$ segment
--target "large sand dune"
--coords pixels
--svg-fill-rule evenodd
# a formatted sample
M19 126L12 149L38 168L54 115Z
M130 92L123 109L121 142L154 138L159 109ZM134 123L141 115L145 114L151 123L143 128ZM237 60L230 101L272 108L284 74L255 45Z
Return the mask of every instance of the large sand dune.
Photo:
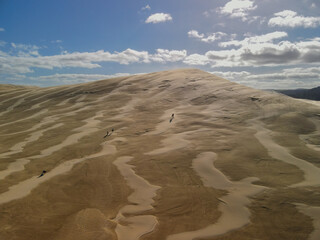
M320 219L320 108L318 104L300 101L275 93L261 91L245 87L196 69L185 69L104 80L85 84L46 88L0 85L0 239L11 240L70 240L74 239L87 240L137 240L176 240L199 239L232 240L319 239ZM43 170L47 171L39 178Z

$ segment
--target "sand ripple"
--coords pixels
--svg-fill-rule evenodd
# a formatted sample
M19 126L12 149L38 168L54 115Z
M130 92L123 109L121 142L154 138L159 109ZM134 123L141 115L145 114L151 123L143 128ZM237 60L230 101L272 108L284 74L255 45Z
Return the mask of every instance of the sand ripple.
M66 173L72 169L74 165L86 160L93 158L99 157L110 154L116 154L116 148L112 145L108 145L104 144L100 152L89 155L82 158L73 159L65 162L59 165L44 175L43 177L39 178L36 176L21 182L16 185L10 187L8 191L0 194L0 204L6 203L17 199L22 198L30 194L32 190L36 188L40 184L47 181L52 178L58 175Z
M217 222L204 228L195 231L185 232L168 236L166 240L187 240L209 238L227 233L227 232L238 229L250 223L250 211L246 206L250 204L249 197L258 193L265 189L265 187L254 185L251 183L259 179L252 177L246 178L238 182L231 182L224 174L214 167L214 162L216 159L216 154L212 152L203 152L197 156L197 158L193 160L193 168L201 178L203 183L207 187L211 187L216 189L227 190L228 194L220 199L222 203L219 206L219 210L221 211L222 215Z

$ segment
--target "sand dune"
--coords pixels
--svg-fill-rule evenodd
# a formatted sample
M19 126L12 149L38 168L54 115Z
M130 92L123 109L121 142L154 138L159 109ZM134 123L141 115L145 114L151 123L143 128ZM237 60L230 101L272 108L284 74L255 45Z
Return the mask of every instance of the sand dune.
M10 125L22 122L23 121L38 117L39 116L44 114L47 113L48 110L46 109L45 109L41 110L41 111L34 114L28 117L20 119L7 123L0 124L0 127L4 127Z
M86 160L93 158L95 158L109 154L116 154L116 149L112 146L104 145L100 152L77 159L73 159L65 162L57 166L40 178L37 175L31 178L10 187L8 191L0 194L0 204L6 203L16 199L22 198L30 194L32 190L42 183L45 182L58 175L63 174L71 170L74 165Z
M314 165L302 159L295 157L289 153L287 149L275 143L270 136L272 132L268 130L261 125L254 123L253 126L257 131L255 135L261 144L267 149L270 156L274 158L296 166L302 171L303 171L305 180L302 182L297 183L292 185L292 187L311 186L320 186L320 169Z
M313 225L314 229L314 230L310 235L308 239L311 240L316 240L319 238L320 234L320 207L309 206L304 204L296 204L301 212L307 215L313 219L314 221Z
M157 191L160 187L152 185L144 179L134 173L133 166L128 164L132 157L128 156L123 156L115 160L114 163L117 167L122 175L126 180L128 184L134 191L128 198L128 201L132 204L122 207L114 220L117 224L115 231L117 235L119 240L123 240L130 239L134 240L139 239L144 235L153 231L155 227L158 223L156 218L151 215L140 215L149 210L152 209L153 197L155 197ZM129 217L125 217L125 215L132 215ZM140 216L131 216L136 214Z
M316 239L319 234L319 213L320 123L318 103L308 103L274 93L260 91L236 84L197 69L176 70L110 79L82 84L45 88L0 86L0 137L0 201L0 239L12 240L47 239L51 240L96 239L124 240L139 239L143 240L186 239L246 240L251 239L269 240ZM39 177L44 169L46 174Z
M166 239L171 240L206 239L221 235L233 230L240 228L250 223L249 216L250 218L250 211L245 207L250 204L249 197L260 192L265 188L252 184L253 181L259 180L255 178L247 178L237 182L231 182L218 170L214 168L213 163L216 158L216 154L212 152L203 152L196 157L193 162L193 167L202 180L205 186L214 188L215 189L222 189L228 191L227 195L220 199L219 210L221 211L222 215L217 222L202 229L194 231L181 233L170 236Z

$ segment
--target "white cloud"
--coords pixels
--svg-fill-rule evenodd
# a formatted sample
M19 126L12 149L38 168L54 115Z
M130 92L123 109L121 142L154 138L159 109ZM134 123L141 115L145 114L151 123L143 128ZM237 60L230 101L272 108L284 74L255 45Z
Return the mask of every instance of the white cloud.
M273 40L283 38L288 36L289 35L285 32L281 32L278 31L274 32L258 36L255 36L247 37L243 40L235 40L224 42L219 43L219 46L223 47L234 46L247 46L255 44L268 43L273 42Z
M155 13L157 14L153 14L149 16L145 22L148 23L158 23L162 22L171 21L172 19L171 15L170 14L162 13Z
M8 55L4 58L0 58L0 72L8 74L20 74L29 73L33 72L33 68L38 68L49 69L58 68L73 67L88 68L88 69L100 67L100 65L96 62L117 62L121 64L128 64L134 62L148 62L148 57L149 57L147 52L140 52L128 49L124 51L119 53L117 52L113 54L102 50L94 52L82 52L66 53L58 55L48 56L34 56L27 54L24 56L18 53L18 56L14 56Z
M127 49L121 52L116 52L112 53L101 50L94 52L75 52L71 53L65 52L63 54L50 56L40 56L37 51L33 53L26 48L26 53L22 52L18 52L17 55L10 55L1 51L0 52L0 73L13 75L18 74L32 73L34 68L51 69L60 68L74 67L92 69L101 67L99 63L104 62L114 62L126 65L134 63L143 63L158 62L162 63L182 61L187 55L187 50L175 50L157 49L155 53L151 54L146 51L138 51L131 49Z
M175 62L183 60L187 55L187 51L185 50L178 51L178 50L171 50L161 49L157 49L156 52L156 54L150 56L150 59L155 62L159 62L163 63L168 62Z
M131 74L127 73L118 73L113 75L95 74L56 74L44 76L33 77L29 77L30 80L43 82L47 82L59 84L71 84L87 82L112 78L119 77L128 76Z
M6 45L6 42L1 40L0 40L0 47L2 47Z
M210 63L211 63L211 61L207 56L198 54L192 54L188 56L182 61L186 64L191 65L206 65Z
M227 3L226 3L224 7L219 8L219 10L218 11L223 14L230 16L232 18L240 18L244 21L248 20L248 18L249 12L257 8L257 5L254 5L254 1L252 0L232 0Z
M140 9L143 11L146 10L151 10L151 8L148 4Z
M188 36L192 38L195 38L201 40L203 42L210 43L220 39L228 34L221 32L219 32L208 34L205 38L205 35L203 34L199 34L198 31L194 30L192 30L188 32Z
M216 75L238 83L256 88L265 89L279 89L302 88L311 88L319 86L320 72L320 67L313 67L309 68L292 68L284 69L280 71L271 73L253 74L247 71L235 72L230 71L224 72L209 72Z
M188 35L189 37L201 39L204 38L204 34L199 34L198 31L194 30L190 30L188 33Z
M2 32L6 30L4 28L0 28L0 32Z
M210 72L210 73L227 79L232 80L236 80L240 79L239 80L244 78L252 74L246 71L242 71L238 72L227 71L223 72L216 71L214 72Z
M11 43L11 46L16 49L21 49L27 51L32 50L30 51L39 50L40 48L40 47L35 45L25 44L21 44Z
M316 38L298 42L282 41L278 43L274 43L274 40L286 36L286 33L282 32L276 32L269 34L247 38L243 40L231 41L220 44L224 46L235 46L237 47L225 50L211 50L202 55L197 54L191 58L188 56L184 63L192 65L202 65L209 64L213 67L229 67L248 66L252 67L263 66L280 66L302 64L319 64L320 60L320 38Z
M295 12L290 10L285 10L281 12L279 12L274 14L275 17L271 18L268 23L268 25L273 27L277 26L282 27L290 27L292 28L297 27L312 28L316 27L320 25L320 17L307 17L299 15Z

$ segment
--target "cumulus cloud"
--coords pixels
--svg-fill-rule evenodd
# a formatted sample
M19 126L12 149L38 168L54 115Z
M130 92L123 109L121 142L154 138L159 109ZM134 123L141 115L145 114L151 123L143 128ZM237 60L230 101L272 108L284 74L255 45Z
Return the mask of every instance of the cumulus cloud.
M171 50L161 49L157 49L156 52L156 54L151 55L150 58L151 61L164 63L167 62L175 62L183 60L187 55L187 51L185 50L180 50L182 51L176 50Z
M275 17L271 18L268 23L269 26L276 27L274 26L283 27L289 27L293 28L297 27L312 28L316 27L320 25L320 17L307 17L299 15L295 12L290 10L285 10L274 14Z
M198 31L194 30L192 30L188 32L188 36L192 38L196 38L200 39L204 38L204 34L199 34Z
M42 82L47 82L59 84L71 84L87 82L118 77L128 76L131 74L127 73L118 73L116 74L111 75L97 74L57 74L42 76L33 77L29 77L30 80Z
M212 72L211 73L222 77L235 82L256 88L265 89L279 89L302 88L311 88L319 86L320 72L320 67L311 67L309 68L289 68L279 71L271 73L267 73L255 74L245 71L236 72L228 71L224 72L220 71Z
M4 28L0 28L0 32L5 31L5 29Z
M227 3L226 3L224 7L219 8L218 11L219 12L222 14L230 16L232 18L240 18L244 21L248 20L248 18L249 12L257 8L257 5L255 5L253 0L232 0Z
M220 47L228 47L231 49L221 50L212 50L208 51L204 54L193 54L185 58L183 62L189 65L205 65L209 64L213 67L229 67L248 66L252 67L265 66L280 66L302 64L318 64L320 61L320 38L316 38L298 42L283 41L277 42L275 41L287 36L287 33L283 32L275 32L258 36L248 37L242 40L236 40L220 43Z
M245 39L241 40L235 40L224 42L219 43L219 46L223 47L234 46L248 46L254 44L268 43L272 42L277 39L283 38L288 36L289 35L285 32L281 32L277 31L278 32L274 32L262 35L257 36L247 37Z
M17 56L21 57L38 56L39 56L39 54L38 50L42 48L40 47L35 45L25 44L21 44L11 43L12 51L15 51L17 55Z
M234 72L236 71L227 71L223 72L219 71L214 71L216 72L210 72L210 73L227 79L232 80L240 80L250 75L251 75L251 73L246 71Z
M189 37L199 39L200 41L208 43L213 42L217 40L219 40L223 37L227 35L226 33L220 32L213 33L209 34L206 36L203 34L199 34L198 31L194 30L192 30L188 32L188 35Z
M163 63L181 61L187 56L187 50L177 50L157 49L155 53L151 54L146 51L138 51L131 49L127 49L121 52L116 52L112 53L102 50L91 52L75 52L71 53L65 52L59 55L46 56L36 55L31 55L28 48L27 50L27 54L23 55L19 53L16 55L10 55L0 51L0 71L4 74L12 74L10 75L32 73L35 68L49 69L60 68L74 67L92 69L101 67L100 62L114 62L126 65L134 63L143 63L158 62Z
M33 72L34 67L35 68L51 69L56 68L75 67L86 68L91 69L100 67L99 62L117 62L121 64L128 64L136 62L142 62L149 63L149 56L148 52L144 51L137 51L130 49L128 49L122 52L116 52L114 53L106 52L102 50L94 52L81 52L66 53L58 55L48 56L44 56L36 55L38 56L26 55L24 56L20 54L17 56L8 55L4 58L0 58L0 71L4 73L11 74L21 74Z
M40 48L39 46L27 44L21 44L11 43L11 46L15 49L21 49L26 51L33 50L39 50Z
M172 18L170 14L162 13L157 13L153 14L148 17L145 22L148 23L158 23L162 22L171 21L172 19Z
M191 65L206 65L210 63L211 63L211 61L207 56L198 54L192 54L188 56L182 61L186 64Z

